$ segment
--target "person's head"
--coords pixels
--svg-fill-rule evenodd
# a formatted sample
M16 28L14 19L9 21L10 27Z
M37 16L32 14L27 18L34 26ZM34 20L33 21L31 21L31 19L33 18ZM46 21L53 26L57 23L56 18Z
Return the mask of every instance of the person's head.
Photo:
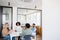
M5 28L9 27L9 24L7 23L6 22L4 26Z
M16 26L20 26L22 24L20 22L16 22Z
M25 26L26 28L30 28L30 24L28 23L26 23Z
M33 23L32 26L35 27L35 23Z

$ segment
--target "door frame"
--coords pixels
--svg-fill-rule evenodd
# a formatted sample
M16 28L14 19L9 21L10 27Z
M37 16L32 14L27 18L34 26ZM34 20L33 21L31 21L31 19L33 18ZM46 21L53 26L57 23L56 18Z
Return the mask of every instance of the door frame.
M2 14L0 15L4 14L2 12L3 12L3 8L11 8L11 30L13 27L13 7L7 6L0 6L2 11L1 11ZM1 19L2 21L2 18ZM1 23L2 25L2 22Z
M41 17L41 21L40 19L41 23L40 21L41 25L42 28L42 10L41 9L37 9L27 8L18 7L17 10L17 14L18 16L18 9L22 9L31 10L36 10L41 12L41 16L40 14ZM18 17L17 16L17 21L18 21Z
M3 8L11 8L11 30L13 27L13 7L5 6L0 6L1 8L1 14L0 15L4 14L3 13ZM1 34L0 39L2 36L2 31L3 27L2 22L2 15L0 19L1 19L1 26L0 24L1 28L0 32L1 30L1 32L0 36Z

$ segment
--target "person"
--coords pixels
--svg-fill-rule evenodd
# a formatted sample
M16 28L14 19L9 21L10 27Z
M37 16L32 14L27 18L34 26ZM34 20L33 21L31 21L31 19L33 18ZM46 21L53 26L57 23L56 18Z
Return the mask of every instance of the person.
M30 29L30 25L31 24L27 23L25 24L25 28L20 35L20 36L24 37L26 35L32 35L32 30Z
M21 33L22 33L21 23L20 22L16 22L16 26L15 31ZM20 36L19 35L18 40L21 40Z
M9 30L10 32L9 25L8 23L5 23L2 30L2 34L4 38L4 40L10 40L10 35ZM13 39L14 40L15 40L14 36Z
M34 39L36 35L36 27L34 22L32 25L32 35Z

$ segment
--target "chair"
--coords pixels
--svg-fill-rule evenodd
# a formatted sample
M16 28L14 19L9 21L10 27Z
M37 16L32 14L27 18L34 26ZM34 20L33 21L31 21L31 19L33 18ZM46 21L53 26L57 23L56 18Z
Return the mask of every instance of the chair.
M33 36L29 35L25 35L24 38L24 40L31 40L31 37Z

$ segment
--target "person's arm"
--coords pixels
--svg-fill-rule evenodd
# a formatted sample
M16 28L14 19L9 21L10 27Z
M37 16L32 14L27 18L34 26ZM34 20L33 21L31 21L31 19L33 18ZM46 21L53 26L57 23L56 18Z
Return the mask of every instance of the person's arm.
M22 32L20 35L21 36L25 36L25 31L23 29Z
M14 28L15 32L17 32L17 27Z
M33 31L36 31L36 27L35 30Z
M4 36L9 34L8 30L4 29L2 31L2 35Z
M9 35L10 34L14 32L16 31L12 29L9 31Z

